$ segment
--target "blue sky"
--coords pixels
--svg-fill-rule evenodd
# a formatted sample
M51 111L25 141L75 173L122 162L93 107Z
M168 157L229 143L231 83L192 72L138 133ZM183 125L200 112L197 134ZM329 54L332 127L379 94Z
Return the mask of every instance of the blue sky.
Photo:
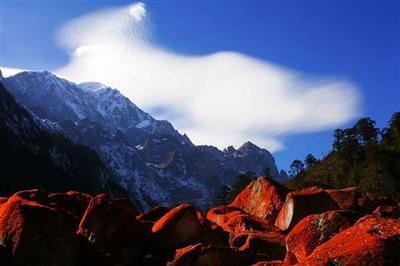
M356 117L369 116L377 121L379 127L385 126L392 113L400 110L400 6L398 1L341 1L336 3L320 1L267 1L235 2L221 1L214 2L154 1L146 1L146 10L150 19L153 44L174 53L190 56L204 56L221 51L233 51L300 72L311 77L336 77L348 80L357 87L361 100ZM68 64L70 57L67 51L57 44L57 33L65 22L93 11L109 7L118 7L133 3L129 1L63 1L52 3L48 1L2 1L2 25L1 29L2 45L0 66L28 69L58 69ZM287 169L291 161L297 158L303 159L308 152L318 156L329 151L334 128L350 126L357 118L353 117L338 125L300 132L292 133L288 130L277 133L285 148L274 153L279 167Z

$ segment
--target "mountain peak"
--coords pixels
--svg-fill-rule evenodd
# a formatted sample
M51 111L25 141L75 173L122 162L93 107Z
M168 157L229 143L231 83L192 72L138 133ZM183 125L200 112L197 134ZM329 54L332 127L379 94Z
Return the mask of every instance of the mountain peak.
M97 91L103 89L108 88L107 86L101 83L97 82L83 82L78 85L78 86L83 89L89 91Z
M257 151L262 149L261 148L253 143L249 141L245 142L238 150L240 151L247 150L253 150Z

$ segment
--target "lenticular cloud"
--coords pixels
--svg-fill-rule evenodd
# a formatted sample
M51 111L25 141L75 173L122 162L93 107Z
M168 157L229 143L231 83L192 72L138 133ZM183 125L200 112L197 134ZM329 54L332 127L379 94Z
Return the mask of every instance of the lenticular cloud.
M224 51L204 56L194 56L180 55L155 46L151 41L151 26L144 3L137 3L125 7L104 10L81 17L69 22L60 30L59 36L60 44L71 53L70 63L54 72L62 76L77 82L88 81L98 81L116 88L145 110L160 118L170 120L180 132L186 132L196 144L210 144L222 147L229 145L239 145L245 141L250 140L273 151L283 148L282 137L291 134L323 130L335 127L355 117L359 106L358 89L347 80L328 77L314 77L236 52Z

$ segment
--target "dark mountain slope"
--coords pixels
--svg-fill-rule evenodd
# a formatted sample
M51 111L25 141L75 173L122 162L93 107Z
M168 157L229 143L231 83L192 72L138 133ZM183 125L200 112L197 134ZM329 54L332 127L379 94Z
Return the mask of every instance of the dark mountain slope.
M64 136L60 134L47 132L42 124L27 111L16 103L12 96L0 81L0 171L1 175L0 182L0 193L9 194L18 190L34 187L54 191L79 190L94 193L106 192L112 195L123 193L122 189L111 180L112 175L99 158L95 151L85 146L75 144Z

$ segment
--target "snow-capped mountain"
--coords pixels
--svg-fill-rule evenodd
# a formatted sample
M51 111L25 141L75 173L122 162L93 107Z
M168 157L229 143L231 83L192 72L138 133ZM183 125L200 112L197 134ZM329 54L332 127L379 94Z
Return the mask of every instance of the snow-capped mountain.
M261 175L267 166L275 178L279 180L279 174L272 156L269 152L249 142L236 150L232 146L223 151L211 146L195 146L185 134L181 135L168 121L155 119L150 115L139 108L117 90L98 83L90 82L78 84L65 80L45 71L46 72L23 72L3 80L7 88L21 104L25 106L40 119L56 124L65 134L76 142L84 144L96 150L107 166L117 174L117 182L135 198L139 200L142 208L146 209L156 204L173 204L183 201L190 201L201 207L205 208L223 184L232 184L240 172L252 171Z
M280 176L273 157L269 151L263 149L248 141L236 150L233 146L226 147L223 151L211 146L199 146L201 149L220 161L222 163L232 169L240 173L243 173L247 171L251 171L258 175L260 175L264 173L268 170L272 176L279 180Z
M77 190L93 193L107 193L113 195L127 195L116 183L112 174L93 150L85 146L76 144L64 136L49 129L47 122L34 117L26 110L17 104L11 94L4 87L0 78L0 156L1 160L0 171L3 177L0 181L0 191L4 196L21 189L34 188L42 188L54 191Z

